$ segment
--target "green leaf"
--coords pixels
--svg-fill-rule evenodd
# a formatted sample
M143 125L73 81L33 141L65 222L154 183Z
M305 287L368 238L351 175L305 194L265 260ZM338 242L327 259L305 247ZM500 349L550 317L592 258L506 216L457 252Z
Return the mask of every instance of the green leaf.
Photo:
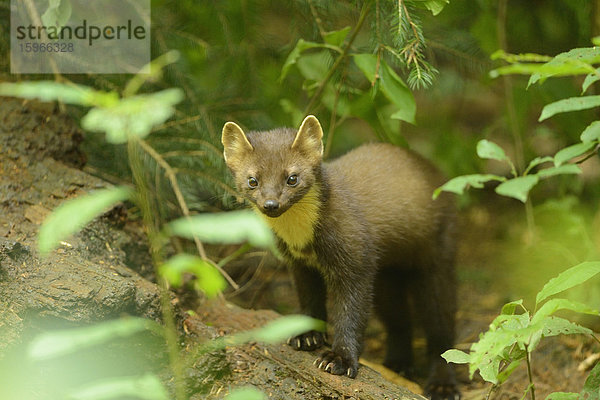
M189 218L181 218L172 222L167 225L170 230L173 234L191 239L195 236L202 241L210 243L235 244L247 241L254 246L270 248L274 247L275 242L272 232L263 220L255 212L248 210L247 210L220 213L210 213L193 216Z
M582 171L577 165L573 164L567 164L559 166L543 169L539 171L535 174L540 178L547 178L552 176L568 174L580 174Z
M82 118L82 127L87 130L105 132L107 141L114 144L125 143L131 136L143 138L149 134L154 126L161 124L174 114L174 105L178 103L184 98L183 91L177 88L172 88L155 93L138 95L121 99L118 103L110 106L93 108L89 113Z
M49 27L53 26L58 28L65 26L71 16L72 10L71 4L70 0L49 0L49 6L41 17L42 22L44 26Z
M550 393L545 399L546 400L580 400L580 396L579 393L556 392L555 392L554 393Z
M450 349L441 355L448 363L465 364L470 362L470 355L466 353L456 349Z
M324 41L329 44L333 46L340 47L343 43L347 36L350 30L350 25L339 30L325 33L324 37Z
M422 6L428 10L431 11L434 16L438 15L449 2L449 0L426 0L422 2ZM418 5L421 2L417 2Z
M57 208L49 215L40 228L38 239L39 252L45 255L58 246L61 242L78 231L96 217L107 211L119 202L123 201L130 198L132 192L127 187L117 187L101 190L66 201Z
M560 310L568 310L573 311L579 313L589 314L599 316L598 310L592 308L585 304L568 300L569 299L555 298L557 299L552 299L543 304L535 314L532 319L531 323L534 324L542 320L546 317L551 315Z
M594 332L590 329L565 319L553 316L551 316L543 319L541 323L543 325L542 332L543 337L548 337L562 335L579 334L583 334L590 335Z
M477 154L480 158L489 159L494 159L500 161L505 161L509 160L504 151L501 147L494 143L485 139L478 141L477 148Z
M596 261L594 262L584 262L568 269L549 281L536 296L536 304L538 305L543 301L549 297L583 283L590 279L600 272L600 262Z
M382 92L399 110L392 115L391 118L405 121L413 124L415 123L416 105L413 95L411 91L397 74L387 63L384 59L379 59L378 81ZM374 82L377 65L377 56L372 54L356 54L353 57L355 63L370 82Z
M39 335L30 344L28 350L29 357L35 360L42 360L59 357L79 351L86 348L100 345L119 337L127 337L146 330L150 330L159 332L161 328L156 322L150 320L139 318L126 318L122 319L104 322L89 326L78 328L47 332Z
M514 301L507 303L502 307L501 314L506 315L514 315L516 310L517 306L523 307L523 299L519 299L521 300Z
M225 398L225 400L263 400L267 397L259 390L253 387L244 387L242 388L237 388L231 391Z
M458 194L463 194L468 187L479 188L483 188L485 182L494 180L497 181L504 181L505 178L497 175L489 174L473 174L471 175L465 175L456 177L447 182L443 185L435 190L433 196L434 199L438 197L442 190Z
M169 400L170 398L167 391L157 376L153 374L146 374L146 375L135 377L117 377L89 384L84 388L78 390L70 394L69 399L78 400L115 400L127 398L132 398L144 400Z
M542 121L553 116L553 115L566 112L582 110L600 106L600 95L596 95L594 96L588 96L574 97L557 101L549 104L544 107L541 115L538 121Z
M595 69L597 70L593 73L589 73L586 77L582 85L582 94L584 94L591 85L599 80L600 80L600 69Z
M558 151L554 157L554 162L555 166L559 166L572 159L580 156L584 154L589 151L597 145L593 142L582 142L569 146Z
M600 141L600 121L594 121L583 131L580 137L580 138L582 142L587 142Z
M99 105L110 105L118 102L118 95L112 92L108 93L94 90L85 86L73 84L65 84L52 81L36 81L34 82L8 83L0 83L0 96L10 96L28 99L36 99L47 102L52 101L59 101L63 103L86 106Z
M581 398L591 400L600 400L600 363L597 363L588 376L584 384L583 389L581 393Z
M159 267L159 273L168 280L171 285L175 287L180 287L183 282L183 273L192 273L197 277L195 284L196 288L202 290L209 299L222 292L226 288L226 283L220 272L212 265L199 257L181 253L172 257Z
M495 190L497 194L517 199L524 203L525 203L528 197L529 191L539 182L539 178L534 175L529 175L527 176L522 176L508 180L504 182L497 186Z
M290 68L295 64L296 64L302 53L307 50L314 48L321 48L325 46L319 43L311 42L299 39L296 45L292 50L286 59L282 68L281 74L279 79L281 83L288 74Z
M498 381L498 384L501 384L505 382L516 369L520 366L523 361L523 358L518 358L520 359L513 360L501 371L500 372L497 377Z
M576 48L559 54L547 63L542 65L543 68L547 68L549 70L541 70L531 75L528 86L538 81L542 81L551 76L560 76L584 74L591 72L594 68L590 65L600 61L600 55L595 47L590 48ZM551 71L554 69L558 69L558 71Z
M544 156L546 157L537 157L530 162L527 167L525 171L525 175L535 167L539 165L547 162L554 161L554 158L549 156Z

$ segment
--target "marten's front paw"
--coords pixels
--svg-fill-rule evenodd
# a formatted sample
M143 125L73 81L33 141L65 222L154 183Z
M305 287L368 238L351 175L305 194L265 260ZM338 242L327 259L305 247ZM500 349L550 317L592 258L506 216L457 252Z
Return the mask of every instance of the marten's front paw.
M295 350L310 351L317 349L323 346L325 342L325 338L324 333L312 330L305 333L288 339L287 344L294 348Z
M356 360L352 360L346 359L330 350L326 350L321 356L315 360L314 365L325 371L335 375L346 375L351 378L355 378L358 370L358 364Z

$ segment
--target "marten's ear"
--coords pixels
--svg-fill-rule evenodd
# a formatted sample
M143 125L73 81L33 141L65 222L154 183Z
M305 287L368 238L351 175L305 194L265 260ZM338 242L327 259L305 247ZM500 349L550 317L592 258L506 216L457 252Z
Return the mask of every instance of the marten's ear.
M291 148L300 150L308 154L317 154L320 158L323 153L323 145L322 143L323 131L317 118L312 115L308 115L303 121L297 133L294 141L292 144Z
M228 163L235 158L240 158L245 154L254 150L242 129L234 122L227 122L224 126L222 132L222 137L221 141L224 147L224 156L226 163Z

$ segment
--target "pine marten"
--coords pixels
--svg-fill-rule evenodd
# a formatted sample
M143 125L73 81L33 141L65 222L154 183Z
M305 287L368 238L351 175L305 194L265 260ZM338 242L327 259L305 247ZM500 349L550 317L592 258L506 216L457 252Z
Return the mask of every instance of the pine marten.
M432 201L432 191L443 183L443 178L431 164L413 152L388 144L380 143L364 145L331 162L323 162L322 128L316 117L307 115L298 131L285 128L244 133L234 122L225 123L222 134L225 161L233 174L239 191L266 221L278 238L281 251L290 266L302 313L330 323L334 331L331 350L325 350L314 363L321 369L336 375L356 376L368 317L373 306L387 329L387 352L384 365L396 371L407 372L412 364L411 304L426 333L431 370L425 392L433 399L454 399L459 397L453 371L439 355L453 345L456 302L456 286L454 272L455 238L455 210L451 200L446 195ZM311 331L290 339L287 343L297 350L314 350L325 344L324 333ZM332 309L326 310L326 298L331 298Z

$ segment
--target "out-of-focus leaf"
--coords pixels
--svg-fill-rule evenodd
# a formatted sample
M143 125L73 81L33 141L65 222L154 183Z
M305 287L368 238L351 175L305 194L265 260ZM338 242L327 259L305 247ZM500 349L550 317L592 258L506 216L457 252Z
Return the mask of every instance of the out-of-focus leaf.
M68 104L72 104L85 106L102 105L115 105L118 101L118 95L112 92L108 93L95 90L85 86L73 84L65 84L52 81L29 81L31 82L11 83L0 83L0 96L10 96L29 99L37 99L41 101L59 101Z
M593 71L591 64L600 62L600 55L596 48L593 47L589 48L576 48L557 55L550 61L543 65L548 68L563 67L566 69L560 72L546 71L540 71L531 75L528 86L537 82L538 81L542 81L551 76L575 75L580 74L586 74Z
M420 1L414 2L418 5L432 12L433 15L435 16L439 14L448 3L449 5L449 0L422 0L424 1Z
M536 304L539 304L546 299L551 296L581 284L590 279L600 272L600 261L592 261L590 262L584 262L568 269L546 283L546 284L536 296Z
M530 175L526 176L521 176L516 178L510 179L502 183L496 187L495 191L499 194L505 196L514 198L519 200L524 203L525 203L528 197L529 191L539 182L539 178L534 175Z
M62 356L68 354L74 353L83 349L102 344L119 337L127 337L146 330L161 331L160 326L155 322L150 320L139 318L125 318L122 319L104 322L89 326L78 328L48 332L41 334L35 338L31 343L28 350L29 357L36 360L43 360Z
M48 7L41 17L42 22L44 26L49 27L55 27L59 28L60 33L60 28L64 26L68 21L71 15L72 9L70 0L49 0L49 4Z
M312 42L299 39L295 47L290 53L286 59L282 68L280 77L280 81L284 80L288 73L290 68L296 63L304 51L315 48L321 48L325 46L319 43Z
M569 299L555 298L557 299L552 299L544 303L538 310L533 317L531 322L534 324L538 322L560 310L569 310L574 312L587 314L599 316L598 310L592 308L585 304L568 300Z
M347 36L350 30L349 25L339 30L325 33L324 37L324 41L329 44L333 46L340 47L343 43Z
M159 400L169 400L170 398L167 391L157 376L153 374L147 374L142 376L124 377L117 377L89 384L85 387L70 394L69 399L78 400L117 400L122 399Z
M497 181L504 181L505 178L497 175L489 174L474 174L470 175L459 176L452 179L434 191L433 198L437 198L442 191L446 191L458 194L463 194L468 187L479 188L483 188L485 182L494 180Z
M466 353L456 349L450 349L441 355L448 363L465 364L470 362L470 355Z
M589 73L586 77L582 85L582 94L584 94L591 85L599 80L600 80L600 69L595 69L597 70L593 73Z
M118 103L111 106L94 108L81 119L82 127L87 130L105 132L107 141L116 144L127 142L130 136L143 138L149 134L154 126L161 124L174 114L174 105L180 102L183 98L183 92L177 88L172 88L155 93L138 95L121 99Z
M548 162L554 161L554 158L549 156L544 156L546 157L537 157L530 162L527 167L526 170L528 172L535 167L541 164Z
M592 142L582 142L569 146L558 151L554 158L554 162L555 166L560 166L566 162L574 158L582 155L589 151L594 147L595 147L596 143Z
M225 398L225 400L263 400L267 397L259 390L253 387L244 387L242 388L237 388L231 391Z
M272 232L263 220L256 213L249 210L204 214L193 216L189 218L181 218L168 224L169 229L173 234L191 239L196 237L203 241L210 243L235 244L247 241L254 246L270 248L274 247L275 242Z
M559 113L582 110L600 106L600 95L596 95L594 96L588 96L574 97L557 101L549 104L544 107L538 121L542 121L551 117Z
M600 141L600 121L594 121L583 131L580 137L581 141L588 143L586 142Z
M552 176L568 174L580 174L582 171L577 165L573 164L567 164L559 166L543 169L539 171L535 174L540 178L547 178Z
M159 267L160 274L166 278L173 287L178 287L183 284L183 273L191 273L195 275L197 279L195 283L196 287L204 292L208 298L213 297L222 292L226 288L226 283L223 277L217 269L212 265L199 257L181 253L172 257Z
M131 191L125 187L117 187L113 188L100 190L65 202L52 212L44 222L40 228L38 242L40 252L44 255L53 250L59 243L78 231L84 226L95 218L108 210L118 203L127 199L131 196Z
M544 399L547 400L580 400L580 395L581 394L577 393L559 392L555 392L550 394Z
M505 161L509 160L505 153L503 149L495 143L485 139L478 141L477 148L477 154L480 158L489 159L494 159L500 161Z
M584 384L583 389L581 393L581 398L591 400L600 400L600 362L595 365L595 366L590 373Z
M379 61L378 80L382 92L399 110L392 115L391 118L405 121L411 123L415 124L416 104L412 92L382 57ZM355 63L370 82L374 82L375 75L377 68L377 56L372 54L356 54L353 57Z
M508 315L512 315L514 314L517 307L518 306L523 306L523 299L519 299L521 300L514 301L507 303L502 307L501 314Z

